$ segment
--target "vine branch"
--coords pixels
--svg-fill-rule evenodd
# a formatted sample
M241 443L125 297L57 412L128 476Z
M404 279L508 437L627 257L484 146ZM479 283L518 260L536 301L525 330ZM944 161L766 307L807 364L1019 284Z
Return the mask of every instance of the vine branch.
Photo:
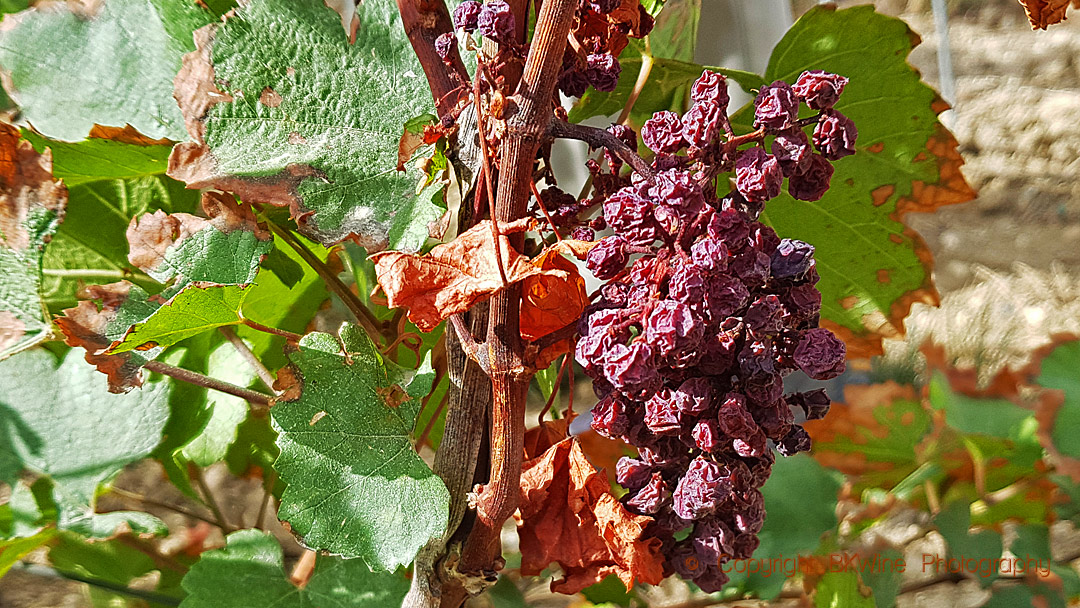
M144 366L147 370L165 375L180 381L225 393L244 399L251 404L269 408L276 397L270 395L242 387L195 372L174 366L158 361L150 361Z
M606 130L579 124L574 124L558 119L553 119L550 124L549 134L555 138L573 139L588 143L593 148L606 148L625 162L632 166L635 171L648 179L655 177L656 171L643 159L621 140Z

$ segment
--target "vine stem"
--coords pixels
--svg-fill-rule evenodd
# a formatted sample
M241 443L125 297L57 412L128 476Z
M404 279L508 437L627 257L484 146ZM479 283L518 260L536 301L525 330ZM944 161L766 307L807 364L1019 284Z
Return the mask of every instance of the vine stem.
M270 395L242 387L195 372L174 366L158 361L150 361L144 366L147 370L165 375L180 381L225 393L247 400L251 404L270 408L275 398Z
M248 346L235 332L231 327L222 327L218 330L230 343L239 355L251 366L266 388L273 392L273 385L275 380L273 375L251 350Z
M303 337L302 335L268 326L262 324L246 318L242 318L241 323L246 326L257 331L277 336L282 337L291 342L296 343Z
M64 579L86 584L104 590L164 606L180 606L181 599L159 593L131 588L126 586L109 581L72 572L62 571L48 566L19 562L19 570L35 576L50 578Z
M593 148L606 148L625 162L631 165L636 172L648 179L655 177L656 171L624 142L606 130L579 124L574 124L561 120L551 120L550 133L552 137L580 140L586 142Z
M227 535L236 529L228 524L218 503L205 480L202 469L196 466L192 466L193 477L197 485L204 496L207 505L216 518L222 524L222 532Z
M521 285L513 284L490 300L486 347L491 370L492 392L489 481L477 494L475 524L463 548L459 568L463 573L482 573L494 571L499 566L501 527L517 508L523 455L525 403L530 377L524 364L520 325ZM496 204L496 221L508 223L525 216L536 155L551 120L555 85L578 0L546 0L541 6L532 43L516 93L507 101L517 107L507 120L502 146ZM525 241L522 233L507 237L507 245L521 250Z
M152 499L143 495L116 487L112 487L108 491L120 497L139 502L145 505L152 506L168 510L185 516L194 519L205 522L218 528L224 531L226 528L222 523L213 518L204 516L189 510L183 507L173 505Z
M339 297L371 339L377 344L382 344L382 335L377 325L377 319L358 297L341 280L331 269L289 231L273 222L266 221L267 227L293 248L308 265L318 273L329 289Z

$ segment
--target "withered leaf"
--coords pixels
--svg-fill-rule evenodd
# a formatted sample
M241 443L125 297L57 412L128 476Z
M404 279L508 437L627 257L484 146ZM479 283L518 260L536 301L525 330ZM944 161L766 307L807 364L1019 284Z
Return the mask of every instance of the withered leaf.
M552 592L574 594L614 573L629 588L637 581L655 584L663 579L663 561L659 538L643 538L644 529L652 521L649 517L630 514L610 492L608 482L587 460L576 439L570 438L553 445L541 457L525 462L522 477L518 528L522 558L521 571L523 575L537 575L555 561L563 569L564 578L551 583Z
M483 221L448 243L437 246L424 256L391 251L372 254L377 280L386 295L389 308L407 307L409 319L423 331L431 331L442 321L454 314L466 311L475 304L504 289L494 245L490 221ZM529 259L513 250L504 239L502 243L503 265L508 283L515 283L535 275L543 274L567 278L567 272L559 269L544 270L531 263Z
M552 247L545 251L532 262L542 271L558 270L561 274L544 273L530 276L523 281L522 288L521 321L520 330L523 338L532 341L556 331L572 323L576 323L588 302L588 295L584 280L579 274L576 266L560 254L558 249Z
M87 286L81 296L85 299L73 308L65 309L56 322L65 336L65 341L69 346L81 347L86 350L85 359L108 377L109 392L116 393L126 392L143 384L140 372L142 366L159 355L163 349L154 348L111 355L105 353L115 341L122 340L130 327L154 314L161 305L160 299L149 295L139 287L127 281L117 283Z
M59 181L53 179L51 153L38 154L29 142L21 139L18 129L0 122L0 359L30 347L51 336L51 325L45 312L40 293L42 260L45 247L62 220L68 195L66 187Z
M1063 22L1066 18L1066 11L1070 6L1076 8L1080 7L1080 1L1076 0L1018 0L1023 6L1033 29L1040 29L1045 30L1048 26Z

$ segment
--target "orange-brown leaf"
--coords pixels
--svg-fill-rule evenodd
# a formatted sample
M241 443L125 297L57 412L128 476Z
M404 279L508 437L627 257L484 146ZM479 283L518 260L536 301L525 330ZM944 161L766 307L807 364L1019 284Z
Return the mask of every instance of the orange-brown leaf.
M140 370L144 361L137 353L127 352L114 355L103 354L113 343L106 335L109 324L115 319L119 310L128 299L133 284L126 280L117 283L86 286L80 294L83 299L76 307L65 309L56 322L65 336L65 343L74 347L81 347L86 350L85 359L108 377L109 391L115 393L122 393L143 385Z
M1076 0L1018 0L1023 5L1033 29L1045 29L1049 26L1062 22L1066 19L1066 12L1070 5L1074 8L1080 7L1080 1Z
M424 332L432 331L439 323L454 314L463 312L505 288L501 277L489 220L484 220L449 243L437 246L424 256L393 251L372 254L378 283L386 295L389 308L408 307L408 319ZM542 270L531 263L529 259L513 250L504 239L502 243L503 265L509 284L519 282L531 276L545 273L566 275L562 270Z
M562 256L556 248L552 247L533 260L533 264L543 271L559 270L559 274L546 272L528 277L523 281L522 288L521 321L520 327L522 338L532 341L577 322L588 303L588 296L584 280L573 263Z
M660 553L660 539L644 537L644 529L652 521L649 517L630 514L610 492L607 481L588 462L576 439L570 438L552 446L540 457L525 463L522 478L518 528L522 557L521 572L525 575L537 575L554 561L562 568L564 579L551 582L552 591L572 595L614 573L629 589L636 581L657 584L663 577L663 559Z
M0 122L0 249L7 249L26 259L40 260L41 235L31 235L27 228L28 221L43 211L62 217L67 201L67 188L59 181L53 179L51 155L49 151L38 155L29 142L22 140L18 128ZM0 353L9 353L9 349L25 348L35 341L34 336L47 337L49 324L40 311L21 310L22 306L16 306L19 310L0 310ZM8 302L7 293L0 293L0 299ZM33 256L25 255L26 250L34 250ZM28 330L33 335L27 340Z

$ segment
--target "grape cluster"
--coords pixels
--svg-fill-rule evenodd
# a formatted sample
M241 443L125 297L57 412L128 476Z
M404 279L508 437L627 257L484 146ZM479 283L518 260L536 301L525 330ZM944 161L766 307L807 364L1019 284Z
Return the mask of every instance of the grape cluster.
M621 66L617 58L628 43L630 37L643 38L652 30L654 23L653 19L637 0L580 0L571 34L575 42L566 49L557 87L568 97L581 97L590 85L600 92L611 92L616 88L621 71Z
M604 223L614 230L589 252L586 266L606 284L581 319L575 357L592 380L600 402L593 408L593 428L603 436L621 439L638 448L638 458L622 458L617 464L617 482L629 491L623 500L628 510L655 518L647 533L663 540L668 573L677 572L711 593L728 581L720 566L727 560L751 557L765 516L761 491L774 462L773 448L785 456L810 449L810 438L794 417L796 407L809 419L823 418L831 404L823 389L784 395L783 376L797 369L818 380L830 379L845 371L845 344L818 325L821 302L813 246L799 240L783 239L757 219L767 201L779 195L786 177L792 197L817 201L829 187L833 161L852 153L857 131L849 120L832 108L847 81L838 75L805 72L793 86L780 81L763 88L755 101L755 132L737 138L729 125L726 82L722 75L706 71L690 89L694 106L682 116L668 111L656 113L641 129L642 140L654 153L655 176L623 175L618 159L607 157L608 173L591 164ZM736 188L722 197L717 192L716 181L734 169ZM819 112L815 118L798 120L800 102ZM611 131L624 140L634 137L625 126ZM802 130L814 125L811 137Z

